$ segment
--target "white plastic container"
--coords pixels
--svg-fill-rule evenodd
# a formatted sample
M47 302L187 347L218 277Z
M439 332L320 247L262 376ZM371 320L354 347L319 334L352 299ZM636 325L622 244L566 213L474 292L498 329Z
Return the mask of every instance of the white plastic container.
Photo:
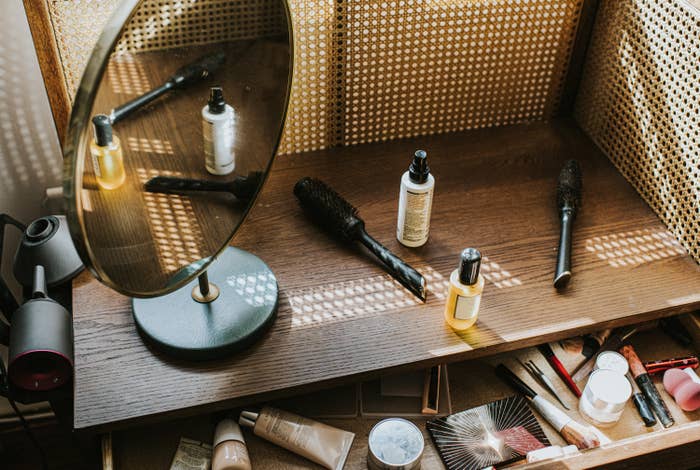
M222 87L212 87L208 104L202 109L203 127L203 139L206 170L213 175L226 175L232 173L235 167L234 142L235 135L234 130L235 117L233 108L224 101Z
M579 410L582 416L595 425L602 427L612 426L619 420L632 393L631 385L625 376L613 370L605 369L597 369L592 372L585 387L579 402Z
M430 172L427 162L427 155L425 151L419 150L415 152L414 158L408 170L402 176L400 189L397 228L397 238L399 242L408 247L418 247L424 245L428 240L435 179Z

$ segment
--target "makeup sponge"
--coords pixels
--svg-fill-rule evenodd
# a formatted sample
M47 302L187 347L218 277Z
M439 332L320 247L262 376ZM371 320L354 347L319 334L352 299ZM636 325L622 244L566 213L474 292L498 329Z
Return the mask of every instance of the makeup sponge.
M685 411L694 411L700 408L700 384L693 381L691 377L680 369L676 368L667 370L664 374L663 381L664 386L668 393L672 395L679 406Z

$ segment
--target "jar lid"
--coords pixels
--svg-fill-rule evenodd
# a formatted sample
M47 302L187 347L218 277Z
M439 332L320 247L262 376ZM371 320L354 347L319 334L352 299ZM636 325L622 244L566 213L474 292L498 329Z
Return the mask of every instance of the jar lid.
M402 418L389 418L381 421L374 426L370 432L368 442L368 461L370 468L385 470L403 469L407 470L420 468L420 463L424 448L424 440L422 432L416 425Z
M599 353L596 359L595 366L596 369L601 369L612 370L624 376L629 371L629 365L624 356L614 351L604 351Z
M616 413L621 411L630 397L632 392L631 385L625 376L613 370L603 369L599 369L592 372L584 391L584 396L593 408L597 410L609 413Z

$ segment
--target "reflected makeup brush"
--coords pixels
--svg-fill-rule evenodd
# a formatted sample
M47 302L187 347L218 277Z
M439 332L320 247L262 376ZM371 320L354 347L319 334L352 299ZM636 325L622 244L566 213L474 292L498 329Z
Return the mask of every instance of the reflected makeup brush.
M539 395L515 374L503 364L499 364L495 369L496 375L510 385L513 389L527 397L530 401L530 403L549 424L557 430L568 443L576 445L578 449L585 449L597 447L602 443L606 443L610 442L608 438L599 431L591 426L586 426L578 422L571 418L564 412L551 402Z
M112 110L109 117L112 124L122 120L131 114L171 91L185 88L207 77L217 71L225 61L225 55L222 51L201 57L190 63L176 70L174 74L167 79L162 85Z
M248 200L254 195L256 190L259 186L263 175L261 172L252 172L246 177L237 177L231 181L225 181L227 182L196 179L192 179L164 176L158 176L150 179L143 185L146 191L154 193L177 194L179 195L191 192L225 192L230 193L240 200Z
M572 275L571 268L571 249L573 222L581 205L581 198L582 180L580 166L576 160L570 160L566 162L559 175L557 190L557 200L561 222L561 227L554 281L554 287L558 289L565 287Z
M364 222L358 215L358 210L331 188L320 180L308 177L304 177L297 182L294 188L294 193L299 200L302 207L317 224L344 242L359 242L363 245L382 261L389 273L399 282L425 303L426 297L426 283L424 277L414 269L373 238L366 232Z

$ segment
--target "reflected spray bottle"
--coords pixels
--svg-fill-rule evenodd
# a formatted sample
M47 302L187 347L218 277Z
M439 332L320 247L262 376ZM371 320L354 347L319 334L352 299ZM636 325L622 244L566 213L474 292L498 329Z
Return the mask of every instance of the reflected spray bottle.
M480 274L481 254L476 248L468 248L462 251L458 269L454 270L450 276L449 289L444 313L446 322L454 329L460 331L471 327L477 320L481 297L484 286L484 277Z
M110 190L118 188L124 183L126 176L124 166L122 150L119 139L114 135L110 119L108 116L101 114L93 117L92 121L94 134L94 138L90 145L90 149L94 171L99 186L103 189Z
M205 163L207 171L214 175L226 175L232 173L235 167L234 144L234 131L235 117L234 110L224 99L222 87L211 87L208 104L202 110Z

